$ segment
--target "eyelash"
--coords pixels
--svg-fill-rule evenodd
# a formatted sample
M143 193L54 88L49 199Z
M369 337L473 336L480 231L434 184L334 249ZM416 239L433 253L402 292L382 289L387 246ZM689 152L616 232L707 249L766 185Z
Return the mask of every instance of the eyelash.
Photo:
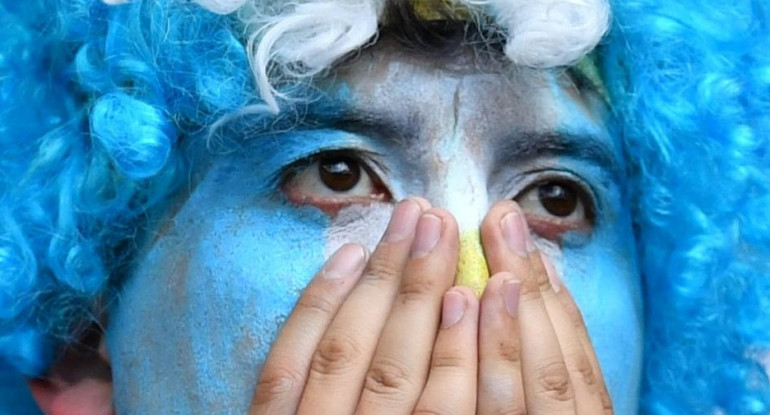
M378 162L376 153L352 149L322 150L291 164L284 169L280 181L282 194L291 202L297 205L312 205L333 216L342 208L355 204L365 204L374 201L393 201L393 192L384 179L388 173L388 169ZM596 228L598 213L600 207L594 189L577 174L560 166L554 167L549 167L526 171L519 175L510 186L514 190L508 194L508 199L515 200L525 209L533 231L547 239L557 241L568 232L588 235ZM332 195L298 190L307 185L308 174L316 164L330 160L347 159L355 164L368 177L369 187L373 185L381 191L369 193L378 197L363 196L345 192L353 187L344 187L347 183L343 181L342 187L332 191L342 193ZM571 195L565 200L561 195L566 195Z
M348 157L359 162L361 167L365 169L367 173L382 180L382 176L387 176L390 172L388 168L377 159L383 158L380 154L369 150L357 149L351 149L321 149L290 164L278 172L276 181L279 189L292 179L304 169L312 165L316 162L325 157L338 156ZM390 189L383 180L383 185Z
M576 185L579 190L587 197L587 217L595 224L601 210L601 206L597 197L598 192L584 179L580 175L573 171L560 167L558 168L545 168L523 172L520 177L515 186L511 186L516 189L508 199L514 199L533 189L537 186L547 181L558 182L565 182Z

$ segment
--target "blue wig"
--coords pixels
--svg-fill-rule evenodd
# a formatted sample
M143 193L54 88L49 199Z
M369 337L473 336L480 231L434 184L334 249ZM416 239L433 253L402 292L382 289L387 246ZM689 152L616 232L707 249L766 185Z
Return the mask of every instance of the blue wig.
M96 321L116 294L118 281L135 250L135 237L147 224L149 214L176 192L188 173L178 147L226 115L258 101L238 21L206 11L187 0L136 1L113 8L94 0L0 1L0 180L0 371L32 377L43 374L65 344L77 340L80 330ZM714 1L704 4L690 0L619 0L612 6L615 18L610 35L597 53L613 106L622 121L626 152L633 165L631 185L645 286L646 354L643 412L659 414L715 413L766 414L770 411L770 385L761 360L770 348L770 226L770 6L759 0Z
M770 4L760 0L695 2L689 1L622 0L614 7L615 27L601 52L604 72L617 114L624 124L624 138L629 159L633 162L634 209L645 288L646 333L643 411L660 414L713 413L718 409L728 414L766 414L770 412L770 386L761 359L770 346L770 138Z

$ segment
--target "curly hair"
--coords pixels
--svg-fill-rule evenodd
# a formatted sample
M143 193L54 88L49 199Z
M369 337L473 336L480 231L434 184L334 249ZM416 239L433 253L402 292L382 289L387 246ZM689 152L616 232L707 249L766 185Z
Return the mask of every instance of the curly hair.
M293 13L307 9L281 9L275 1L201 0L196 3L178 0L135 1L113 7L95 0L0 1L0 129L0 369L33 377L45 373L61 346L77 339L79 331L93 322L115 296L148 215L181 188L188 170L177 149L181 142L245 108L261 105L274 109L300 96L290 96L292 80L312 76L377 36L380 2L359 1L375 21L337 13L362 27L344 29L346 43L333 46L303 42L303 57L289 50L299 39L282 37ZM629 179L645 290L646 332L643 413L668 414L700 413L763 414L770 412L770 383L760 360L770 349L770 220L770 19L770 6L760 0L713 1L706 5L690 0L618 0L612 6L614 17L609 35L596 52L613 108L623 125L622 135L633 172ZM571 64L599 38L566 48L572 52L546 66ZM493 15L505 1L466 1ZM316 1L343 11L347 2ZM309 36L319 31L292 31ZM505 19L495 26L505 32ZM600 10L591 18L602 22Z
M768 3L760 1L715 1L705 4L689 1L626 0L614 5L615 26L601 52L604 74L616 110L624 125L623 139L634 168L631 181L635 196L634 209L645 288L646 340L643 407L646 412L660 414L708 413L763 414L770 412L770 391L766 371L759 361L770 345L770 186L770 24Z

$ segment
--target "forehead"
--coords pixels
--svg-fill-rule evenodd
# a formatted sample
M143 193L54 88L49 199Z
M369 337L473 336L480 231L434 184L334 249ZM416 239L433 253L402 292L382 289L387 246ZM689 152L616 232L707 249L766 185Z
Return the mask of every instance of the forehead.
M528 158L544 155L566 155L584 159L606 170L619 180L624 175L622 150L619 139L608 131L610 116L603 100L590 88L582 87L568 70L540 70L513 65L495 51L479 50L472 45L462 44L439 55L408 47L388 36L338 66L326 77L316 83L327 95L310 107L309 120L361 134L387 151L400 151L406 148L435 147L431 150L449 147L461 149L492 170Z
M471 45L463 44L440 54L406 47L392 37L386 37L340 65L319 85L328 90L348 93L335 95L345 109L366 114L387 113L394 117L402 117L401 122L413 121L414 113L433 113L446 107L459 112L457 116L468 116L462 110L487 113L504 113L513 117L521 130L532 131L545 128L555 128L554 120L578 113L589 118L595 116L567 70L540 70L513 65L502 55L494 51L480 50Z

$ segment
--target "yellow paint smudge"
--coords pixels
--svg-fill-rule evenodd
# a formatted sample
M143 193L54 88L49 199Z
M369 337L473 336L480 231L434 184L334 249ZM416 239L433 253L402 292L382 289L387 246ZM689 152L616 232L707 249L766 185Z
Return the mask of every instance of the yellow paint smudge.
M462 285L470 288L480 297L490 277L480 238L480 232L476 230L464 232L460 237L460 251L455 283L455 285Z

